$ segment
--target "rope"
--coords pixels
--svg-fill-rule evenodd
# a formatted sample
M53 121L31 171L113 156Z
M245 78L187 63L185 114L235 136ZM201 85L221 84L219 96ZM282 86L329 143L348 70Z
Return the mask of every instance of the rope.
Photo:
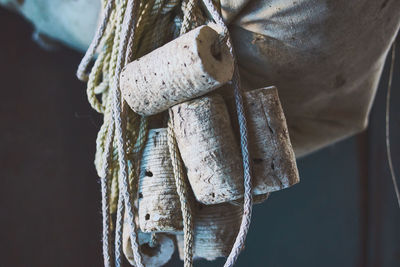
M124 216L123 218L124 210L124 201L123 197L121 193L120 192L118 197L117 212L116 222L115 233L115 266L118 267L122 266L122 246L123 226L123 222Z
M192 213L190 205L188 202L188 190L184 175L182 159L180 158L179 151L173 129L172 114L172 110L169 111L168 132L168 144L173 170L177 192L180 202L183 221L184 243L184 267L189 267L193 266L193 249L194 235ZM190 30L190 25L193 18L193 13L195 6L195 0L189 0L182 4L183 20L180 30L180 36Z
M184 178L184 174L181 157L180 158L176 141L173 129L172 117L172 113L170 109L170 118L168 122L168 143L169 151L171 158L175 180L176 189L180 200L184 231L184 267L189 267L193 266L193 239L194 241L193 226L192 213L190 205L188 201L188 189Z
M180 33L181 35L187 32L187 31L191 29L190 26L190 25L192 22L192 20L195 21L194 14L195 0L188 0L182 3L182 11L184 16L183 19Z
M244 245L251 221L252 207L252 201L251 168L251 164L248 146L248 139L247 124L241 90L240 85L240 78L236 59L232 43L229 37L228 30L220 15L214 6L211 0L203 0L204 3L209 12L216 23L223 27L224 35L227 35L227 45L234 59L234 72L232 80L232 84L234 89L235 102L236 106L239 125L240 132L241 148L244 171L244 203L242 220L239 231L231 251L225 263L224 267L233 266L237 259L241 251L244 247Z
M110 244L111 235L110 224L110 218L109 195L109 188L108 169L108 165L110 158L111 145L108 145L104 154L104 163L105 161L103 172L101 176L100 175L102 198L102 204L103 226L103 254L105 267L109 267L113 266L112 264L111 253L112 255ZM109 133L107 140L107 144L112 144L113 132L114 132L113 125L110 125Z
M135 262L137 267L141 267L144 266L142 262L142 257L139 250L139 246L136 226L134 214L134 210L132 198L129 192L129 182L127 170L127 161L125 151L125 135L123 126L125 126L124 120L121 116L122 111L121 104L121 94L119 90L119 79L126 56L126 52L129 35L129 31L135 31L132 27L136 24L133 20L133 10L137 9L136 1L132 0L128 0L126 11L123 22L121 32L121 37L119 45L118 54L112 88L113 96L113 116L115 125L119 165L119 188L124 199L125 207L130 225L131 233L130 232L131 246Z
M399 207L400 207L400 194L393 165L392 160L390 145L390 103L391 91L393 76L395 60L395 56L396 44L395 41L392 46L391 56L391 60L389 78L387 91L386 102L386 149L388 162L391 176L396 196Z
M88 77L87 73L86 75L86 70L96 51L97 47L98 47L106 29L107 24L109 20L114 4L114 0L109 0L105 6L105 8L102 17L101 22L89 47L80 63L78 67L77 74L78 79L82 81L86 81Z

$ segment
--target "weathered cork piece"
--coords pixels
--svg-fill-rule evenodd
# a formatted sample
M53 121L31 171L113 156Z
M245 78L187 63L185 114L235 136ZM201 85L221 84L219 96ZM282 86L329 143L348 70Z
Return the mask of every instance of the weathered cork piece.
M245 92L243 96L245 106L247 113L250 152L253 162L253 195L262 195L289 187L299 182L299 176L295 157L290 140L285 117L280 102L276 87L268 87ZM236 120L236 113L233 101L231 99L229 107L234 127L237 133L239 132Z
M138 237L140 248L141 253L143 258L143 262L145 266L162 266L168 262L171 258L174 252L175 248L174 241L172 237L170 237L165 234L156 234L156 238L155 243L151 242L151 234L138 231ZM129 224L125 219L123 227L123 242L122 246L123 252L126 258L132 266L135 266L135 262L131 246L130 233L131 228L130 228Z
M173 107L171 117L173 124L177 142L183 161L187 170L187 175L192 189L197 200L202 203L207 204L214 204L226 202L237 199L242 197L243 191L243 176L242 165L239 148L234 136L226 105L222 97L216 93L211 96L206 96L179 104Z
M140 165L138 209L139 223L140 229L144 232L177 232L182 230L182 220L179 196L177 195L172 165L167 142L167 128L149 129L148 138L143 151L143 156Z
M163 111L176 104L205 94L221 86L231 79L233 74L233 59L225 43L219 43L219 34L209 26L203 25L187 33L142 57L128 64L121 73L120 86L124 98L132 109L136 112L142 115L152 115Z
M212 261L219 257L224 257L228 256L235 241L240 226L242 215L242 206L238 206L227 203L212 205L203 205L198 203L194 215L194 243L193 252L194 258L203 258ZM184 238L182 234L176 235L179 254L181 259L183 259Z

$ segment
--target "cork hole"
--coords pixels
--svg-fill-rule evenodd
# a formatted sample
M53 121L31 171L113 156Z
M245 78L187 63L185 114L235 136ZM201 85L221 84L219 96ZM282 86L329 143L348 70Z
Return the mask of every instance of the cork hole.
M268 123L268 127L272 134L274 134L274 131Z
M139 199L142 199L143 197L143 195L140 191L139 193Z
M150 214L146 214L145 216L145 220L149 220L150 218Z
M211 193L211 197L214 198L215 198L215 193Z
M221 61L222 59L221 45L220 42L217 41L213 43L210 48L211 54L217 61Z
M150 177L154 176L153 175L153 173L151 171L147 170L145 172L145 176Z
M157 247L152 247L147 243L146 243L140 246L140 248L141 252L146 255L150 257L152 257L156 255L160 252L160 245L156 246Z
M272 161L271 166L272 170L275 170L275 166L273 162Z

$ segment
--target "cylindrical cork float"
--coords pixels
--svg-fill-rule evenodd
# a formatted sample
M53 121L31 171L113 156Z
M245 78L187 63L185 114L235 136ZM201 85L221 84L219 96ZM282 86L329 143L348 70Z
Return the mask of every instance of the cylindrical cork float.
M285 117L280 102L276 87L268 87L245 92L243 96L244 104L246 109L250 154L253 162L253 195L264 195L270 192L277 191L291 186L299 182L299 176L295 157L289 136ZM234 99L229 99L229 109L232 117L236 118L236 109L234 105ZM237 120L233 119L233 127L238 133L238 128Z
M188 179L195 196L198 201L205 204L216 204L231 201L242 197L243 191L243 174L239 148L234 136L226 105L222 97L217 94L213 94L179 104L172 108L171 117L178 146L184 163L187 170Z
M132 109L137 113L144 115L152 115L163 111L176 104L205 94L221 86L231 79L233 74L233 59L225 43L221 43L219 40L220 35L209 26L203 25L187 33L142 57L128 64L121 73L120 86L124 98Z
M242 216L242 206L233 205L229 203L226 203L214 205L203 205L198 203L194 215L194 241L193 252L194 258L203 258L212 261L219 257L224 257L228 256L235 241L236 236L239 230ZM177 242L180 258L183 259L183 248L184 242L182 233L177 236Z
M168 147L167 136L167 128L150 129L143 152L143 156L140 165L138 208L139 223L140 229L144 232L178 232L182 230L182 220L179 197L177 194L171 160Z
M162 266L168 262L171 258L173 254L175 249L174 240L170 237L165 234L156 234L155 239L156 240L152 240L152 234L139 231L138 234L138 239L140 247L141 254L143 258L143 262L145 266ZM133 267L135 264L133 253L131 246L130 231L129 222L128 224L125 220L123 228L123 242L122 246L123 252L126 258Z

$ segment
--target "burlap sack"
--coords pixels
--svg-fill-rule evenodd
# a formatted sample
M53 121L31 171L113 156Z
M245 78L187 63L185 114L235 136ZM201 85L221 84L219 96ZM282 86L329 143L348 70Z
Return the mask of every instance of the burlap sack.
M221 0L223 16L229 23L238 57L243 85L246 90L273 85L277 86L290 131L290 136L297 156L301 156L363 130L367 126L369 112L371 108L385 59L390 46L395 37L400 25L400 0L360 0L356 1L340 0ZM0 4L8 3L17 9L36 25L37 30L64 42L73 47L83 50L89 42L95 27L100 4L100 0L78 0L74 1L58 0L0 0Z

